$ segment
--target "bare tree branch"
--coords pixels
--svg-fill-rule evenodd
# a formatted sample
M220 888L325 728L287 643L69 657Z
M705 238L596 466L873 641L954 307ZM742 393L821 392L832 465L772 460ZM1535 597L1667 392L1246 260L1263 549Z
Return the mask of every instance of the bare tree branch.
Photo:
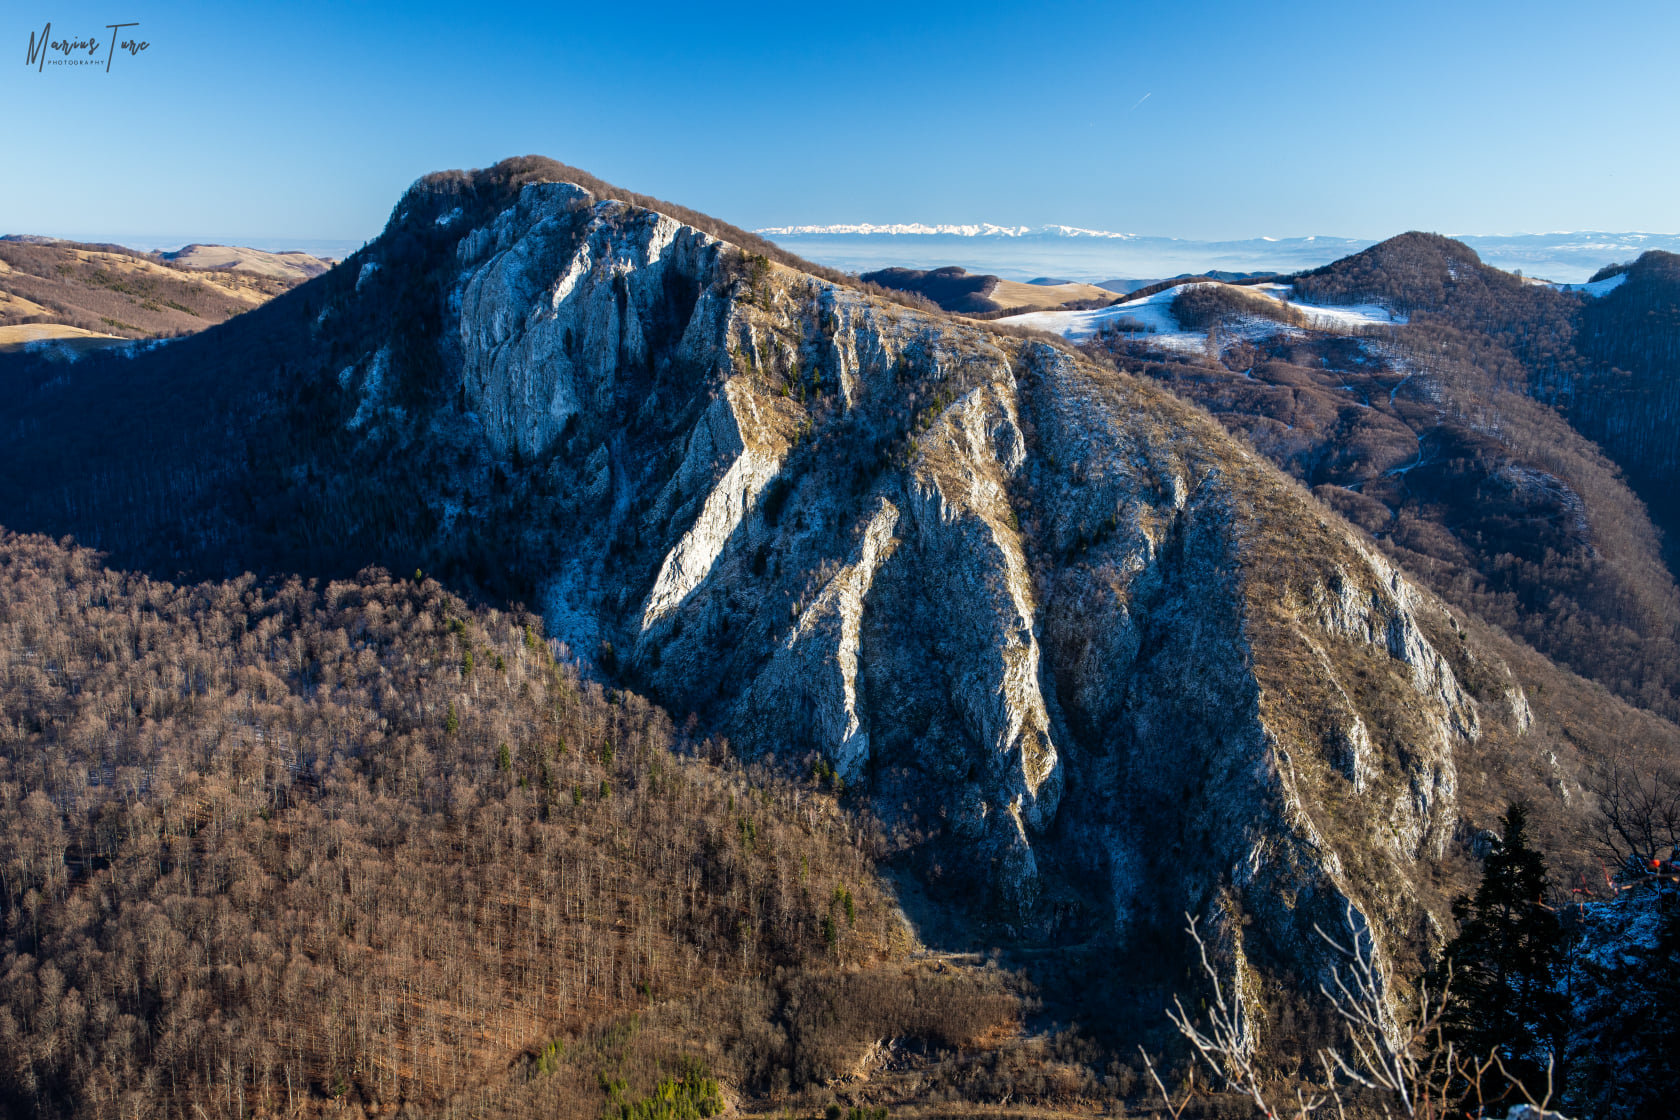
M1147 1052L1139 1045L1139 1051L1143 1058L1147 1070L1162 1097L1168 1112L1173 1120L1178 1120L1189 1103L1194 1093L1194 1067L1190 1070L1184 1098L1178 1105L1174 1106L1170 1095L1167 1091Z
M1622 765L1616 765L1601 773L1587 788L1597 797L1598 809L1588 827L1589 836L1605 855L1621 866L1631 859L1644 863L1657 858L1662 849L1680 844L1680 775L1665 771L1643 773Z
M1381 1115L1419 1120L1444 1120L1469 1106L1477 1116L1515 1089L1540 1111L1551 1098L1550 1072L1546 1097L1537 1103L1523 1086L1506 1074L1496 1053L1483 1062L1464 1058L1444 1035L1443 1022L1451 984L1451 971L1437 992L1420 983L1415 1007L1398 1021L1388 1008L1392 979L1364 923L1350 902L1344 914L1349 936L1345 942L1315 926L1319 934L1343 959L1320 989L1348 1031L1345 1047L1321 1050L1316 1057L1323 1074L1319 1084L1295 1086L1293 1115L1300 1120L1333 1103L1338 1120L1347 1120L1343 1086L1356 1086L1379 1094ZM1240 1002L1228 998L1193 918L1187 930L1198 948L1203 971L1214 988L1205 1026L1193 1020L1176 996L1167 1016L1228 1090L1244 1092L1268 1119L1281 1115L1270 1103L1247 1036L1246 1014ZM1496 1067L1511 1086L1490 1103L1482 1084ZM1175 1107L1151 1064L1148 1069L1175 1120L1190 1098Z
M1228 1088L1246 1093L1267 1117L1276 1115L1263 1095L1259 1075L1253 1064L1252 1048L1246 1041L1247 1030L1246 1015L1239 996L1227 1001L1223 984L1209 959L1206 946L1197 928L1197 920L1187 915L1187 931L1199 950L1201 967L1213 986L1213 1003L1209 1011L1209 1025L1206 1031L1198 1027L1175 994L1174 1007L1166 1012L1181 1034L1189 1041L1216 1076L1224 1079Z

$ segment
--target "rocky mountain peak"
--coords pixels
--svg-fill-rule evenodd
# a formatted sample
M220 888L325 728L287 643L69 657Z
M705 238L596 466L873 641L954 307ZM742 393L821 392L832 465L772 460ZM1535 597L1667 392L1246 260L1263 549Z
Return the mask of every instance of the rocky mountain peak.
M1421 589L1389 554L1214 419L1156 381L1048 336L905 305L851 277L812 268L719 222L603 185L557 164L528 160L425 179L402 198L384 235L331 272L214 331L145 355L28 369L16 379L19 412L58 434L6 450L13 524L81 534L131 568L354 572L369 564L428 572L482 600L529 605L587 678L649 697L696 740L837 791L901 884L904 909L927 943L1080 945L1146 986L1160 981L1148 946L1177 945L1185 914L1196 917L1244 1000L1315 990L1337 958L1317 932L1352 921L1405 976L1452 928L1447 896L1466 885L1461 839L1519 795L1551 798L1555 821L1580 812L1578 738L1530 698L1535 659ZM70 400L100 402L100 415L63 411ZM118 473L138 480L131 495L104 484Z
M1312 498L1197 412L1154 386L1043 341L902 307L753 255L668 216L559 183L526 186L510 206L460 237L455 290L463 392L493 454L527 464L544 480L528 562L541 569L545 615L560 635L682 712L713 721L741 750L799 765L813 756L856 790L913 865L987 888L992 916L1051 937L1129 929L1191 911L1222 929L1235 975L1263 985L1269 961L1326 959L1312 925L1339 923L1349 903L1385 945L1398 946L1446 917L1432 875L1458 825L1458 753L1488 738L1521 751L1523 727L1516 704L1476 700L1460 672L1510 676L1493 655L1467 648L1451 615Z

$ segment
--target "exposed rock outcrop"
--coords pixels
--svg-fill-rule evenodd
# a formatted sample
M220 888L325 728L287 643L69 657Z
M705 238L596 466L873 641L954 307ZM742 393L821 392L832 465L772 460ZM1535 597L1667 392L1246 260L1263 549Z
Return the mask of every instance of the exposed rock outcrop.
M745 750L797 759L816 751L868 799L886 826L918 835L994 895L1013 923L1090 922L1122 942L1137 925L1203 916L1242 996L1255 997L1282 962L1323 975L1331 959L1313 927L1336 928L1350 911L1383 952L1441 926L1441 902L1427 882L1457 824L1455 752L1484 734L1523 730L1525 701L1490 723L1428 634L1448 616L1345 525L1202 415L1155 387L1046 344L904 309L752 257L663 216L546 183L459 242L463 386L494 455L545 462L566 547L552 559L547 609L553 624L593 656L596 644L677 712L704 714Z
M533 184L487 228L476 229L462 239L457 256L470 271L460 299L465 383L483 418L488 439L498 452L547 453L579 409L609 406L621 378L652 361L658 348L671 345L679 357L688 346L703 349L713 318L724 310L713 303L696 308L698 276L715 270L722 243L665 216L610 201L597 204L587 192L568 183ZM683 333L673 340L668 333L680 322Z

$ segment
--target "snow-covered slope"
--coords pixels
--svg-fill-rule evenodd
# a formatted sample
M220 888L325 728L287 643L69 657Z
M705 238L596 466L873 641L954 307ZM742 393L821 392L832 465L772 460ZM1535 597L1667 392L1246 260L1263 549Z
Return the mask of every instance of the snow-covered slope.
M1620 286L1627 280L1627 272L1622 272L1602 280L1579 284L1560 284L1554 285L1561 290L1583 292L1594 297L1601 297Z
M1035 312L1006 318L1008 323L1049 332L1079 342L1107 328L1149 331L1152 342L1165 348L1202 351L1206 333L1182 331L1170 308L1177 295L1188 288L1218 286L1209 284L1190 284L1172 288L1141 298L1095 310ZM1330 306L1307 304L1292 300L1292 289L1286 285L1243 286L1242 291L1262 295L1304 315L1310 325L1322 329L1337 329L1405 322L1406 316L1397 316L1379 305ZM1279 329L1274 321L1257 321L1257 328L1269 332Z

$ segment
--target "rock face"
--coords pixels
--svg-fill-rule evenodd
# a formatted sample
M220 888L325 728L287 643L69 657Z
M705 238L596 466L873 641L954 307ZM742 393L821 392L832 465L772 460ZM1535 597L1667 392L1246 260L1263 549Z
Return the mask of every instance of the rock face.
M550 499L533 505L550 629L683 715L692 711L727 733L739 749L798 761L818 754L897 832L990 892L992 911L1025 929L1081 923L1123 943L1140 924L1205 918L1240 991L1251 998L1288 968L1324 975L1331 957L1314 930L1355 922L1385 951L1437 931L1444 908L1428 881L1457 824L1455 751L1487 734L1519 743L1528 708L1518 685L1483 708L1459 681L1470 650L1449 614L1361 543L1356 533L1198 412L1153 386L1049 344L908 310L752 257L665 216L543 183L459 243L456 300L464 393L491 454L536 471Z
M707 338L718 307L695 308L697 276L714 268L721 244L662 215L609 201L596 207L587 192L569 184L533 184L488 228L477 229L461 240L457 255L472 271L461 295L461 332L466 386L484 419L486 435L497 452L537 456L547 451L580 409L599 410L631 369L646 366L660 347L705 346L686 337L689 329ZM684 333L670 337L677 324Z

